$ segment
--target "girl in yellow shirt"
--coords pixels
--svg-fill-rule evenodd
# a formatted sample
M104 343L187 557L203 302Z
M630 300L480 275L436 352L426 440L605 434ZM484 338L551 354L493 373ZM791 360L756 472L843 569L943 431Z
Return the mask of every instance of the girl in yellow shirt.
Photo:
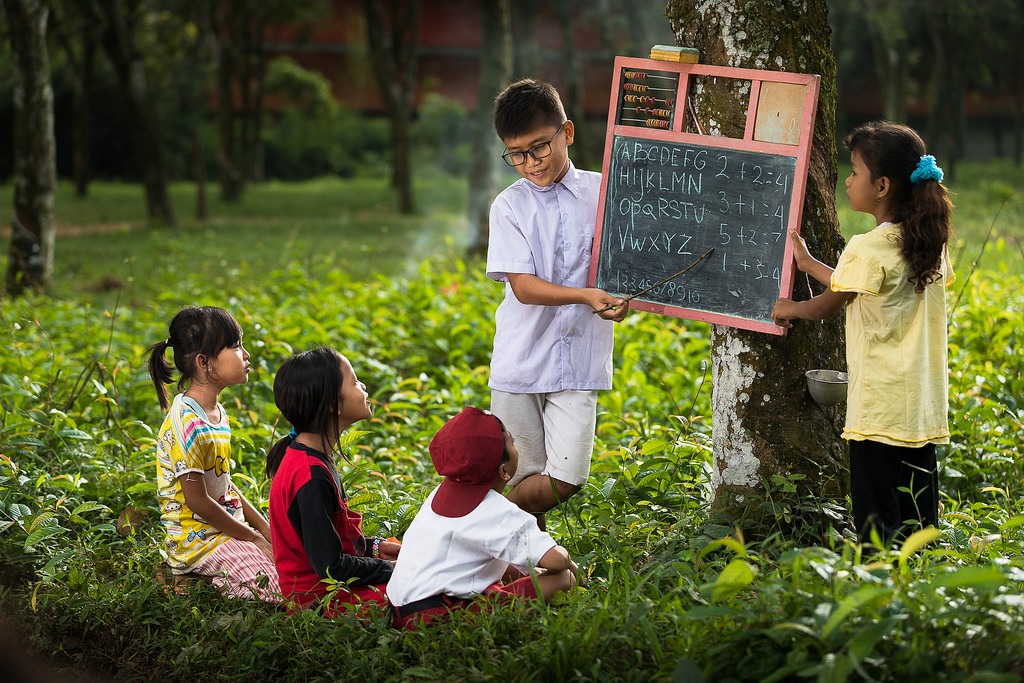
M935 446L949 442L948 413L947 323L945 289L955 279L946 248L951 235L952 204L942 183L943 174L918 134L907 126L881 121L856 127L843 141L851 154L852 172L845 182L851 209L871 214L878 225L867 234L851 237L834 270L810 255L803 239L791 230L797 267L828 287L823 293L806 301L778 300L771 313L776 323L790 328L793 319L819 320L830 317L846 305L846 334L849 381L844 437L850 441L851 495L855 525L863 543L871 541L874 530L885 545L903 535L909 527L935 525L939 514Z
M272 603L281 601L267 520L232 483L230 473L230 430L227 416L219 400L220 392L229 386L247 383L250 356L242 344L242 328L226 310L210 306L189 306L178 312L170 322L168 338L149 347L149 369L162 408L167 411L157 439L157 494L165 536L164 553L173 573L205 576L226 594L242 598L254 597ZM166 385L172 382L175 367L180 374L178 394L169 402ZM165 358L168 348L172 350L174 366Z

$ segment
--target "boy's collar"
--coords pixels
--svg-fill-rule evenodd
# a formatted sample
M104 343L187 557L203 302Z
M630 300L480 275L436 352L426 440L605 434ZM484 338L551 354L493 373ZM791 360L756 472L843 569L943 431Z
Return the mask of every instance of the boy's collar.
M528 180L526 182L532 189L538 192L548 192L553 190L560 185L571 192L575 197L579 197L579 173L570 158L568 161L568 168L561 180L544 187L539 186Z

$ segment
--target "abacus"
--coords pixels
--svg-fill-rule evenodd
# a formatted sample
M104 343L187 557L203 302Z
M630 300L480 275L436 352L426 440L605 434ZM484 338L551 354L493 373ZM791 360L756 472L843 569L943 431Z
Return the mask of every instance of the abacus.
M633 126L669 130L672 126L679 84L679 74L665 71L624 68L621 73L622 89L618 119L620 125Z

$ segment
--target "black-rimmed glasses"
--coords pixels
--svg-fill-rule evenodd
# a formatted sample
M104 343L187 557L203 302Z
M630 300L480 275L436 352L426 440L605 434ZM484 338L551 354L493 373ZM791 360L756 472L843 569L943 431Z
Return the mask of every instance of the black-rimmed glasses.
M534 146L525 152L511 152L507 151L501 155L506 164L513 167L521 165L525 163L528 155L534 159L539 160L550 155L552 151L551 144L556 137L561 133L567 121L564 121L558 128L552 138L547 141Z

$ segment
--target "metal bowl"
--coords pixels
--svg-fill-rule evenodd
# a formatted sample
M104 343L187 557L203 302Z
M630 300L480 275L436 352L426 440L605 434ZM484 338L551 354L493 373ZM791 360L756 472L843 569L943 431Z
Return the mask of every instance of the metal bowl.
M811 397L820 405L827 406L835 405L845 400L847 396L848 375L844 372L824 369L815 369L804 372Z

